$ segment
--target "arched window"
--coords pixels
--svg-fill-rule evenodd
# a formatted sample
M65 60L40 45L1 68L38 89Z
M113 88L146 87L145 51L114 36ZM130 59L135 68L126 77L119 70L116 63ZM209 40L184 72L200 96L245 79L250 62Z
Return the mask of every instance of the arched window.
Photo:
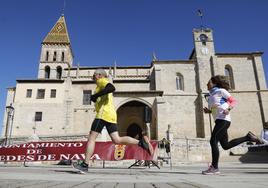
M59 65L56 70L57 72L56 78L59 79L63 78L62 77L62 69Z
M49 52L47 50L46 55L46 61L48 61L49 57Z
M230 88L233 89L235 89L235 87L233 73L232 69L230 65L226 65L225 68L225 77L226 75L229 79Z
M184 81L183 76L179 73L177 73L176 78L176 89L179 90L184 90Z
M64 62L64 57L65 59L64 54L65 56L64 52L62 52L61 61Z
M47 66L45 68L45 77L46 79L50 78L50 68L51 67Z
M53 56L53 61L56 61L57 56L57 52L55 50Z

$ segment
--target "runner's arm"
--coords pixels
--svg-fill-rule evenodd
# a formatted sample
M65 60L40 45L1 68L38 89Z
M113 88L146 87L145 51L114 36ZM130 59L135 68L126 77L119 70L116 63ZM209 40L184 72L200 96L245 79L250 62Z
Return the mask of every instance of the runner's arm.
M101 96L105 95L109 93L111 93L115 91L115 87L112 85L114 84L108 83L105 87L104 89L97 93L91 96L91 101L96 102L97 98Z

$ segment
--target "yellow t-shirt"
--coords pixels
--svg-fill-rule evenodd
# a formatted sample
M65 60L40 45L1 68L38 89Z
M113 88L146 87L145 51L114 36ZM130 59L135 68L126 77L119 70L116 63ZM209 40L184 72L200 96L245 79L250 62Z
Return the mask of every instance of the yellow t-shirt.
M107 94L97 98L97 100L95 104L96 116L97 119L101 119L108 122L113 123L117 123L117 116L113 103L113 98L112 93L108 93L110 94ZM95 90L95 93L97 93L104 89L109 82L107 78L101 78L96 81L97 86Z

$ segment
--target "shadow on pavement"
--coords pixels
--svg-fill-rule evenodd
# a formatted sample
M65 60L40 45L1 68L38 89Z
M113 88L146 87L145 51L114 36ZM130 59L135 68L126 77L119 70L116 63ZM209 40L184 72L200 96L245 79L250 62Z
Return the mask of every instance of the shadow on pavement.
M244 172L242 173L249 174L268 174L268 170L267 172Z
M80 174L82 173L78 171L64 170L52 170L55 172L67 173L72 174Z
M201 174L201 170L200 172L185 172L171 171L165 171L167 172L163 171L155 172L156 171L152 171L147 173L155 173L160 174L164 173L171 174L188 174L186 175L191 174Z
M252 146L248 148L248 152L240 157L239 160L243 163L268 163L268 145L260 145L258 146Z

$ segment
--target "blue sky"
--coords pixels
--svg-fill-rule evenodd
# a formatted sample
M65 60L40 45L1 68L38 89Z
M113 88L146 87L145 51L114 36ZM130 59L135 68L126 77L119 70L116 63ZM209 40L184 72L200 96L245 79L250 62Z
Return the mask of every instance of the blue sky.
M223 1L211 0L89 0L67 0L64 12L74 54L74 66L78 63L82 66L111 66L115 60L119 66L150 65L153 50L159 60L177 60L188 59L193 47L192 29L200 26L200 19L197 15L197 10L202 9L204 16L204 25L213 29L216 52L241 52L264 51L263 62L267 81L268 79L268 23L268 0L227 0ZM42 41L58 19L62 13L64 0L0 0L0 55L1 69L0 75L1 79L0 86L0 128L2 123L2 118L5 108L6 88L16 86L16 79L37 77L41 45Z

